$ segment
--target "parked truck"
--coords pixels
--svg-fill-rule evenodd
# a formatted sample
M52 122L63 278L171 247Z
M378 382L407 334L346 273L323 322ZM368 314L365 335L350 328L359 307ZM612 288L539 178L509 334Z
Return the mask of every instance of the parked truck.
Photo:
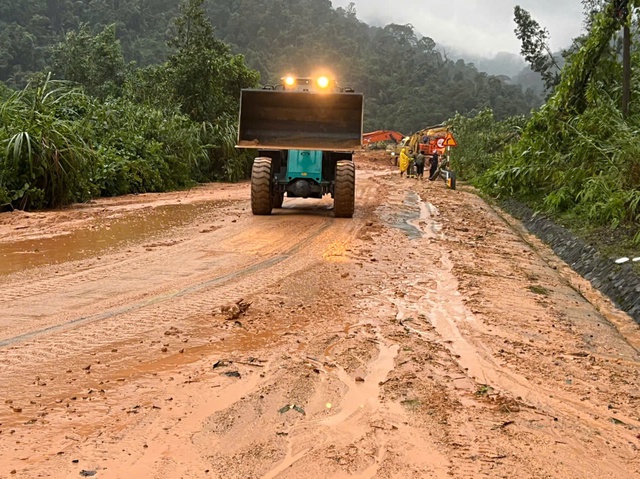
M353 151L361 148L363 131L363 95L350 88L343 88L327 76L311 77L286 76L277 85L256 89L243 89L241 94L239 126L237 148L258 149L258 155L253 161L251 181L251 207L254 215L270 215L274 208L280 208L285 197L302 198L320 198L328 194L334 199L334 213L336 217L352 217L355 209L355 167L353 161Z

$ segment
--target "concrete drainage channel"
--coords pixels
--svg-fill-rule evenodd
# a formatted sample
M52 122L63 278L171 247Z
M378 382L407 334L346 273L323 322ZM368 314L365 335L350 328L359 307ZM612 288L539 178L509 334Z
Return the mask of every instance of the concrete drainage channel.
M413 240L425 237L430 238L435 238L441 236L442 226L436 219L439 215L437 208L432 204L423 202L417 193L410 191L403 196L391 197L389 203L378 208L377 212L383 223L394 228L399 229L405 233L408 238Z
M537 215L528 207L514 200L508 200L501 203L501 208L520 220L529 231L551 246L555 253L578 273L591 282L593 286L607 296L621 309L630 315L640 325L640 277L634 270L631 263L617 264L614 259L602 257L595 248L576 237L569 231L563 227L556 224L542 215Z

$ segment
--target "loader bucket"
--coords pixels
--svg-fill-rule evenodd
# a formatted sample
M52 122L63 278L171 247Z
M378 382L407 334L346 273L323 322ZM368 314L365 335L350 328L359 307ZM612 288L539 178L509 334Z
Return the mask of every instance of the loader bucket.
M358 93L320 93L293 91L259 90L243 90L241 94L238 148L290 149L336 151L359 149L362 143L363 95Z

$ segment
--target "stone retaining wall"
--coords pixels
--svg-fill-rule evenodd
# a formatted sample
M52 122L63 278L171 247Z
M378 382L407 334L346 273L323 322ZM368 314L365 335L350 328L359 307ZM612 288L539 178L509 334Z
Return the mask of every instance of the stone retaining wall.
M640 324L640 277L633 269L631 263L619 265L615 263L614 259L602 257L596 249L573 235L570 231L552 222L549 218L539 214L535 215L532 209L514 200L508 200L501 203L501 207L515 217L522 221L526 228L546 243L551 246L555 253L577 272L590 281L592 285L606 295L621 309L627 312L634 320Z

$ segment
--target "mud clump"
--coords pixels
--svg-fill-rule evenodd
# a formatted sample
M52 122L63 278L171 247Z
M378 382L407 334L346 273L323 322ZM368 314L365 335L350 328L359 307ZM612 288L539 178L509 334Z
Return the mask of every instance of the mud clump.
M223 316L227 320L236 320L247 313L252 303L250 302L246 302L243 298L231 305L227 305L220 307L219 314Z

